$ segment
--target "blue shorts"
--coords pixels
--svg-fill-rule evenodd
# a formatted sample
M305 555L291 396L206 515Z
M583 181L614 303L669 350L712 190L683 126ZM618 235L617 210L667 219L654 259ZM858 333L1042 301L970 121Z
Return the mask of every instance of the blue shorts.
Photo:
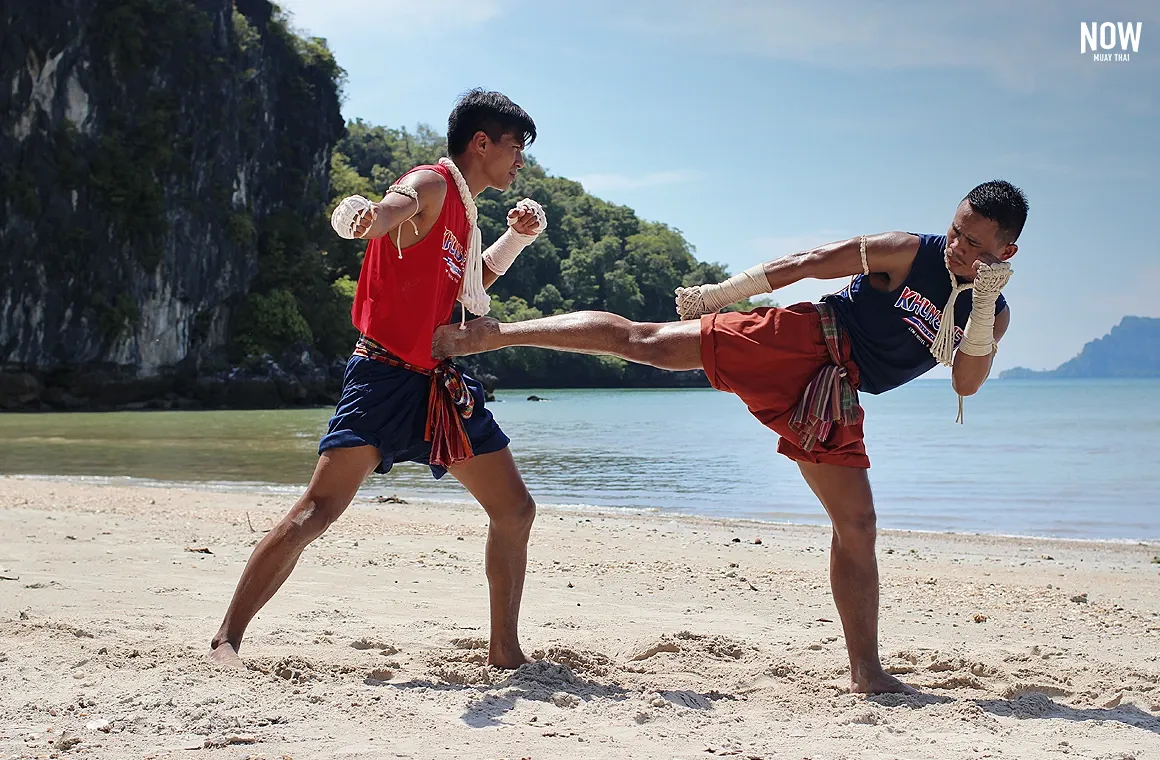
M424 440L430 382L429 376L357 355L348 360L341 399L318 448L320 455L330 449L371 445L379 448L382 459L375 472L388 473L396 462L410 461L429 465L435 478L441 478L446 472L445 468L429 464L431 444ZM484 405L484 390L480 382L464 374L463 379L475 399L473 415L463 421L475 455L498 452L511 443Z

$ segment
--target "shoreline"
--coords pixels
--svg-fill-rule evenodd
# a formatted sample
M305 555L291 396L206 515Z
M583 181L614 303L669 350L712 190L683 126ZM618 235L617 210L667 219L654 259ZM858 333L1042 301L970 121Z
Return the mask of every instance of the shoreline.
M862 697L845 693L846 655L827 580L828 528L658 514L542 510L533 529L521 622L521 643L536 662L513 672L484 666L488 622L482 557L487 521L479 507L435 501L380 507L361 499L304 553L289 581L252 624L242 651L246 672L220 672L205 661L209 642L252 546L288 507L279 494L66 482L4 476L0 482L0 578L0 593L12 600L0 614L0 758L47 757L62 739L89 757L200 757L380 757L689 758L716 755L824 760L882 755L906 758L1136 758L1160 756L1160 577L1155 548L1119 543L882 531L878 551L882 585L880 651L886 668L922 691L918 696Z
M0 473L0 483L4 479L38 481L66 484L75 483L106 487L117 487L192 490L205 490L217 493L256 494L272 494L290 498L301 494L307 484L287 484L259 481L172 481L126 476L82 475L48 475L17 473ZM821 516L817 522L800 522L744 517L732 517L684 512L662 507L637 507L575 503L542 502L537 498L537 507L543 510L602 515L616 515L701 520L725 524L752 523L754 527L773 526L825 528L830 524ZM909 534L968 538L972 537L1037 541L1141 546L1160 551L1160 538L1101 538L1029 535L1024 534L954 531L930 529L878 527L879 534ZM449 505L478 508L477 502L468 495L455 498L436 497L403 489L385 489L415 505ZM353 503L376 504L379 496L364 495L365 485L356 496ZM287 511L292 505L292 500L284 504Z

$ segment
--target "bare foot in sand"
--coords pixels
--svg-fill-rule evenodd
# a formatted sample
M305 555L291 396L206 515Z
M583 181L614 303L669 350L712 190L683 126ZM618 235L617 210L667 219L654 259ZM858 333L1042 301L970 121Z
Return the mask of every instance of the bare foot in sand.
M212 649L208 656L209 660L214 663L223 668L238 670L245 670L245 665L234 647L230 643L223 642Z
M524 655L522 651L517 647L514 651L506 651L495 648L490 648L488 658L488 665L494 667L504 669L516 669L522 665L534 662Z
M499 335L499 322L493 318L483 317L466 323L462 329L457 323L438 327L433 335L432 356L437 359L475 354L491 350L496 347L489 344L489 340Z
M889 693L918 694L917 690L905 684L893 676L880 670L875 673L851 678L850 693L878 694Z

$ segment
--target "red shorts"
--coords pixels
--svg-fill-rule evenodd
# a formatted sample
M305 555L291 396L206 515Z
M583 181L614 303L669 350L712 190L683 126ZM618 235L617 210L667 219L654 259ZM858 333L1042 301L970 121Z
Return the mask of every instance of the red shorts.
M714 388L736 394L759 421L779 434L778 451L792 460L864 468L870 466L864 443L862 422L835 426L828 441L817 443L809 453L798 445L798 434L790 428L790 420L809 383L823 366L831 362L822 331L820 317L813 303L803 303L786 308L760 308L748 313L716 313L701 317L701 353L704 370ZM849 338L843 333L840 345L840 358L852 385L857 388L860 374L850 357Z

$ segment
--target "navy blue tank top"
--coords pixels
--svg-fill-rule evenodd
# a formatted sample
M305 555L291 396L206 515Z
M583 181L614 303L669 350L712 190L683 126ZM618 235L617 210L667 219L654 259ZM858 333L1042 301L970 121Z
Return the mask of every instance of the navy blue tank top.
M825 296L822 301L831 305L851 340L851 357L860 370L861 381L859 390L871 394L879 394L899 386L927 372L938 363L929 350L940 327L942 313L952 289L944 257L947 240L945 235L919 234L920 246L909 275L898 289L888 292L875 289L865 275L858 275L840 292ZM961 292L956 301L954 319L954 345L958 347L972 308L972 290ZM1000 294L996 314L1006 308L1006 299Z

